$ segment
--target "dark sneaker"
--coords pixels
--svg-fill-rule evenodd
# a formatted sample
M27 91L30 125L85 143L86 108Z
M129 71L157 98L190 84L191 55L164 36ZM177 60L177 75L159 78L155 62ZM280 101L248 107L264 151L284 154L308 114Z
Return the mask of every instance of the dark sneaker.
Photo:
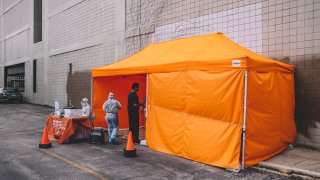
M140 144L140 140L138 139L132 141L136 144Z
M112 137L111 140L111 144L114 144L115 146L116 142L117 142L115 137Z

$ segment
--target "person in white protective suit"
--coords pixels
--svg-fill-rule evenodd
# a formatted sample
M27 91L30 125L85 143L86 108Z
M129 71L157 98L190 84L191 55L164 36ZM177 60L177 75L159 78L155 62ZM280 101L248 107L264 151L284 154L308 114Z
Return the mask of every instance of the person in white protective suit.
M87 98L83 98L81 101L82 109L82 116L86 116L89 117L89 118L92 122L94 119L94 115L92 113L91 107L88 102L88 99Z
M115 95L111 92L110 91L109 96L107 102L106 100L102 107L103 109L106 113L106 120L108 125L109 143L110 144L115 144L117 141L116 137L118 129L119 124L118 119L118 112L122 107L120 103L120 102L115 99Z

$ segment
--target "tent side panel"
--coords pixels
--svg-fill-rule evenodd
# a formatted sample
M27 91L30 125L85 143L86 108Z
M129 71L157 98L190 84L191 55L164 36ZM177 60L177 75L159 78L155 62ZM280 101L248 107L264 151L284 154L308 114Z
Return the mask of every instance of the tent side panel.
M296 138L296 130L294 118L294 109L295 105L294 98L294 77L293 73L284 73L276 72L260 73L253 71L249 71L248 88L247 125L245 148L245 166L249 167L258 163L259 162L269 158L284 150L287 146L289 144L294 142Z
M192 71L154 74L149 75L148 82L148 102L147 129L146 134L149 147L155 150L179 156L204 163L216 166L230 168L239 168L241 137L242 120L243 112L242 106L243 100L243 93L244 71L238 70L234 71L214 71L210 72L198 71Z
M103 111L102 106L104 102L108 99L108 95L110 91L114 93L116 98L122 105L122 110L119 111L119 128L129 128L128 122L127 103L127 98L128 94L131 90L131 84L134 82L138 82L140 86L140 90L138 91L139 101L142 102L146 95L146 78L145 74L140 76L119 76L103 77L99 77L93 78L93 112L96 116L94 123L95 127L108 127L105 118L106 112ZM142 110L140 113L139 124L142 125L144 124L144 115Z

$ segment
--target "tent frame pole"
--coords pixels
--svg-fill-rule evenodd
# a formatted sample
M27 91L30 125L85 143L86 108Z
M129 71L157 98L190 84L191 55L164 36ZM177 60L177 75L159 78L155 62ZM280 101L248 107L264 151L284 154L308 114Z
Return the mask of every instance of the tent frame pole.
M94 79L95 78L91 77L90 88L90 94L91 98L90 96L90 101L92 112L93 110L93 81Z
M242 133L242 142L241 146L242 144L241 159L241 170L245 169L244 168L245 149L245 142L246 138L245 140L246 134L246 123L247 107L247 93L248 77L248 72L249 71L245 70L244 79L244 101L243 112L243 116Z
M146 95L145 110L145 121L144 124L145 122L144 126L146 127L146 116L148 112L148 73L146 76Z

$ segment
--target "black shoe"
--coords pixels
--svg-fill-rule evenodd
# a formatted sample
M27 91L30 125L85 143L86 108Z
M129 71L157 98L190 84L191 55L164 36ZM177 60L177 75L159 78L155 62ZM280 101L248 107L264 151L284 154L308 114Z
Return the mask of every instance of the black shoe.
M136 144L140 144L140 140L138 139L132 141Z

